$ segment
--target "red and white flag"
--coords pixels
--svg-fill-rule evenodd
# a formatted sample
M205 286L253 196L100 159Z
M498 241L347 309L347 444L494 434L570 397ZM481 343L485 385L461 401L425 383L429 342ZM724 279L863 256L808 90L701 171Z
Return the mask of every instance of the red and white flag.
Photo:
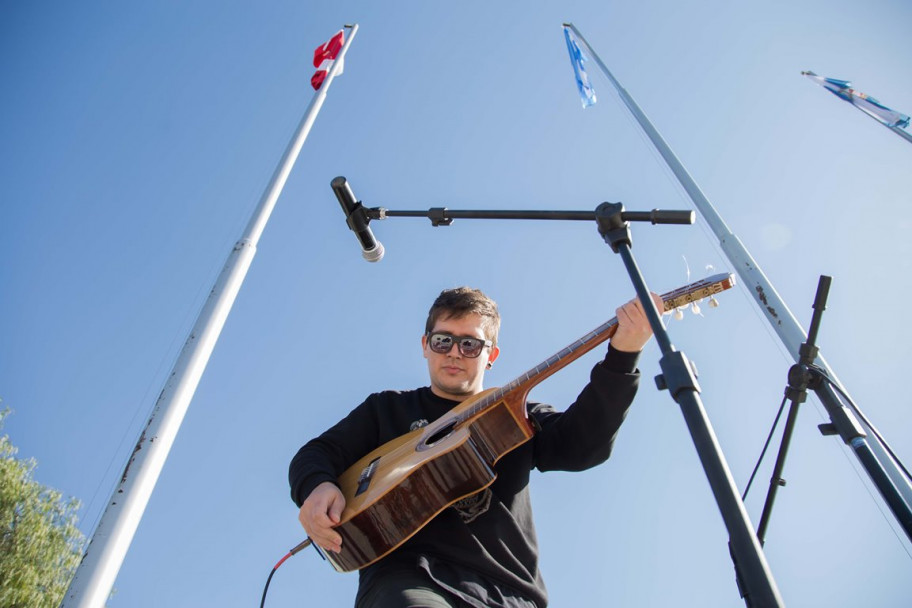
M311 84L315 90L319 90L341 49L344 43L344 30L339 30L329 41L321 45L315 49L313 64L317 69L311 79ZM342 74L342 68L341 64L338 74Z

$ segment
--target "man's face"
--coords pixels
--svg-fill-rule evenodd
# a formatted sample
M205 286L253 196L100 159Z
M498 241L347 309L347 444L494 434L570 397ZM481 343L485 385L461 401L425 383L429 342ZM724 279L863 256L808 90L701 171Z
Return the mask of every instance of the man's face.
M483 378L486 365L497 358L499 350L496 346L484 347L479 357L469 358L462 355L458 346L454 344L448 353L442 354L435 352L429 348L426 334L422 339L423 355L427 359L432 391L439 396L450 399L460 401L483 390ZM439 318L430 333L445 332L454 336L486 339L482 324L482 316L473 313L460 318Z

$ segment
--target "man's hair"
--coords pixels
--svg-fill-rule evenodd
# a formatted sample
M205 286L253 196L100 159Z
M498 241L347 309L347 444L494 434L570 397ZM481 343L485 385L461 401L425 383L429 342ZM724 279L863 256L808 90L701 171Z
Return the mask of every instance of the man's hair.
M480 290L467 287L459 287L442 291L430 308L425 328L425 333L430 333L439 319L458 319L474 313L480 315L482 319L482 326L485 336L496 345L500 322L500 317L496 302L487 296Z

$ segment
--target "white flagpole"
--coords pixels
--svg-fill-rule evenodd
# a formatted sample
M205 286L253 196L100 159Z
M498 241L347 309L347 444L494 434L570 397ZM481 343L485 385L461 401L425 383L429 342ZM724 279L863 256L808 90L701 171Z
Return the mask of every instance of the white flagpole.
M569 27L584 44L603 72L615 88L623 102L652 142L719 240L722 249L772 327L796 362L800 362L799 348L807 339L806 333L742 243L731 231L681 163L636 103L615 78L585 38L573 24L567 23L564 27ZM898 491L907 503L912 503L912 488L907 477L900 471L894 459L883 447L880 441L876 440L870 443L889 479L883 482L888 492ZM852 445L858 452L869 447L865 433L849 409L843 405L840 415L845 424L856 426L860 437L853 440ZM818 355L816 363L850 400L848 394L822 356ZM912 136L901 129L891 129L912 142ZM900 501L895 494L891 506ZM903 504L900 508L908 510L908 504Z
M614 77L586 40L573 24L566 24L585 45L599 66L615 88L623 102L657 149L718 238L721 246L742 280L757 300L761 309L789 351L797 358L798 348L806 339L806 334L738 238L734 235L640 108Z
M849 103L872 119L894 132L907 141L912 142L912 134L904 130L901 126L889 124L886 120L895 120L902 114L888 108L884 108L895 115L888 119L874 111L856 103L854 99L860 99L868 102L873 99L856 91L850 87L851 83L844 81L831 82L836 79L828 79L820 76L812 71L805 70L800 73L807 77L815 83ZM843 90L835 90L834 86Z
M185 414L256 251L256 246L306 138L323 103L332 80L341 67L342 60L359 28L356 24L348 27L351 32L320 88L315 94L285 151L243 234L234 246L177 360L127 464L122 476L94 533L61 605L65 607L95 608L104 606L143 514Z
M912 144L912 134L897 126L893 126L891 127L887 127Z
M911 134L901 127L897 126L892 126L884 124L884 122L867 112L860 110L867 116L882 126L884 126L890 130L894 132L907 141L912 142L912 134ZM856 105L856 109L859 109Z

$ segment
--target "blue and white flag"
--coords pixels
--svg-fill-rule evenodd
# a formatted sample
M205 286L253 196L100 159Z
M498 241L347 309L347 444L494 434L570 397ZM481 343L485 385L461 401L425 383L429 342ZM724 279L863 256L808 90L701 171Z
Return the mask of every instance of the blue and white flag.
M588 57L583 53L576 39L568 28L564 26L564 32L572 66L574 70L576 81L580 94L583 108L593 105L597 101L594 89L592 87L584 67L584 62L588 61Z
M836 79L821 77L810 71L805 71L801 73L842 99L851 103L859 109L888 127L897 127L904 128L910 125L910 117L887 107L874 98L851 88L851 82Z

